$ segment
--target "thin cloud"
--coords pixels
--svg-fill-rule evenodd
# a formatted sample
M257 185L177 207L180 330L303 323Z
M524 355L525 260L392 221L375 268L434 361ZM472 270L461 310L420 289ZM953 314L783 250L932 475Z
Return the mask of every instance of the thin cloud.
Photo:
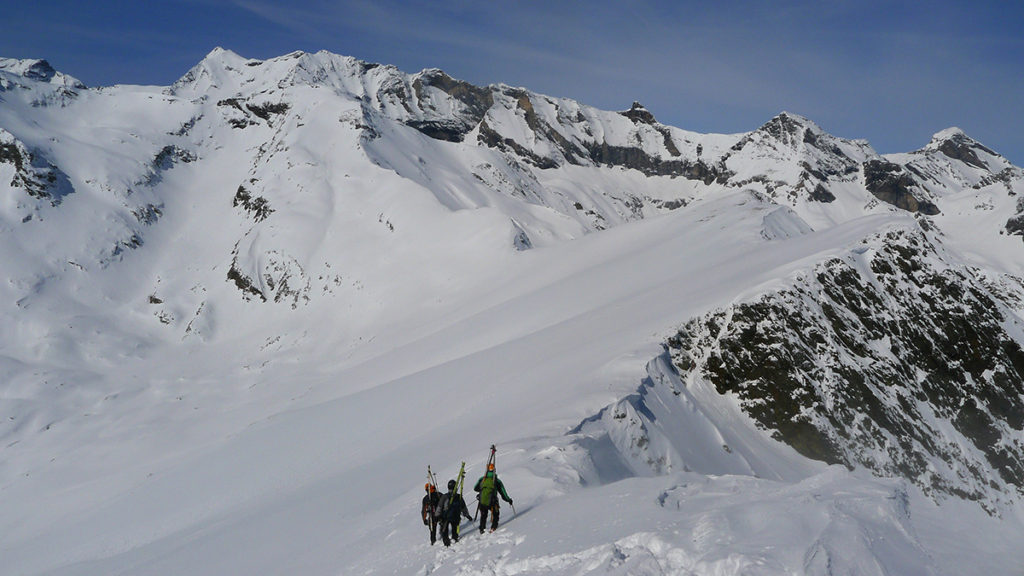
M548 0L498 3L463 0L318 0L283 3L267 0L178 0L168 4L138 4L129 10L108 0L70 4L60 14L27 3L9 18L12 31L0 39L7 56L46 57L88 82L174 81L214 46L221 45L247 57L269 58L297 50L325 50L398 67L408 72L435 67L475 84L506 83L604 108L620 109L639 99L663 122L698 131L738 131L752 129L783 109L803 114L841 136L867 138L885 151L920 145L933 132L955 123L992 147L1019 160L1024 154L1021 94L1024 83L1024 6L942 0L924 6L886 0L840 0L835 2L739 0L718 3L651 0L629 2Z

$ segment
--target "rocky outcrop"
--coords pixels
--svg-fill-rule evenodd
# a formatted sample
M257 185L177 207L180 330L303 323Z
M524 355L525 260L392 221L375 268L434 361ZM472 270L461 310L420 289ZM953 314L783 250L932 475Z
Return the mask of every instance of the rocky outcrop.
M27 149L25 145L6 131L0 128L0 164L7 164L13 167L13 177L9 184L12 188L23 190L29 197L47 201L54 206L58 205L66 195L73 191L66 175L58 168L41 156Z
M1024 197L1017 201L1017 211L1015 215L1010 218L1005 225L1005 229L1007 233L1024 237Z
M1008 330L1014 321L1003 301L968 270L946 265L925 234L900 231L873 240L859 252L824 262L788 288L692 320L668 342L673 362L684 378L699 377L711 382L721 394L735 395L746 412L765 429L809 458L872 469L877 474L903 476L937 496L952 495L976 500L989 508L1008 492L1024 493L1024 404L1024 349Z
M933 143L936 149L949 158L960 161L968 165L984 170L990 170L989 164L979 156L979 152L989 156L998 156L995 152L975 141L958 129L952 129L945 134L937 138Z
M435 139L456 142L463 141L467 133L474 129L483 118L486 112L493 104L493 95L489 89L477 87L469 83L452 78L440 70L428 70L420 74L411 84L419 106L427 112L423 117L406 119L405 124ZM460 105L454 114L446 115L431 105L432 100L428 91L431 87L446 95L454 102Z
M912 175L900 165L883 160L870 160L863 165L864 181L866 189L880 200L907 211L914 212L919 212L926 215L934 215L939 213L938 207L926 200L919 199L915 194L915 189L920 189L917 182Z

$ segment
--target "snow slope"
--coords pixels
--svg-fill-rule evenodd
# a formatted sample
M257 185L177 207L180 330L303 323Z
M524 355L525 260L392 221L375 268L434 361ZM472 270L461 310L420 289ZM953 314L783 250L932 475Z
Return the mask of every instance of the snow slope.
M696 184L609 167L565 165L554 171L521 170L496 151L456 142L436 143L420 132L377 115L379 110L405 110L395 100L364 108L395 71L319 54L334 72L322 77L302 53L258 64L217 52L170 89L120 86L91 91L62 75L42 74L49 87L4 85L0 135L35 155L39 175L52 167L69 188L38 197L8 185L2 211L4 280L0 285L0 503L0 574L1015 574L1024 563L1020 505L1009 504L994 517L969 501L928 499L911 482L814 462L776 441L706 381L681 381L662 345L689 319L772 290L830 257L849 255L874 233L920 226L908 212L878 208L854 213L849 199L828 218L775 202L758 189ZM466 524L463 540L450 549L430 547L418 511L428 464L446 481L465 460L473 483L492 443L517 513L504 506L500 531L482 536ZM603 230L555 208L591 201L607 225L618 205L593 191L618 188L687 200L685 209L622 218ZM252 77L247 100L236 102L230 71L263 69L281 68ZM1008 250L979 252L995 275L1017 272ZM481 172L538 193L519 199L481 184ZM738 137L685 135L723 153ZM27 65L3 60L0 69L24 75ZM309 71L328 86L292 81ZM256 105L285 103L287 114ZM441 98L433 110L461 107ZM338 69L359 70L359 84ZM474 177L464 168L489 164ZM260 213L259 197L274 213Z

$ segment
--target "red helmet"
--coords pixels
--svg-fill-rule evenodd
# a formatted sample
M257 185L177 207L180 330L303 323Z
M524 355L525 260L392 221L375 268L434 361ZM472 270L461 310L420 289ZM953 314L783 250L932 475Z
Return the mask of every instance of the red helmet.
M434 492L436 491L436 487L430 483L426 483L425 486L425 490L428 492Z
M495 467L493 463L489 463L487 466L487 470L490 471L494 471L495 469Z

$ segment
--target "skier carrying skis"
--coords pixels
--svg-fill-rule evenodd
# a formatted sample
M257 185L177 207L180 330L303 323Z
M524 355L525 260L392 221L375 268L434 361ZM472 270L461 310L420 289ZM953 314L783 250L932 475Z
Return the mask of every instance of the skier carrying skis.
M451 541L459 542L459 527L462 516L471 521L474 519L468 514L467 507L463 498L457 491L458 484L455 479L448 481L448 492L441 497L442 506L441 529L441 534L442 540L445 546L450 546ZM451 537L449 537L449 530L450 529Z
M423 497L422 504L421 513L423 524L429 527L430 531L430 541L432 546L436 541L437 526L440 519L437 512L440 506L441 495L438 493L434 484L427 482L425 486L426 495Z
M497 476L493 462L487 465L487 473L477 481L474 487L474 491L478 492L478 509L480 513L480 534L484 531L489 510L492 516L490 532L496 531L499 520L499 496L511 505L513 501L508 495L502 482Z

